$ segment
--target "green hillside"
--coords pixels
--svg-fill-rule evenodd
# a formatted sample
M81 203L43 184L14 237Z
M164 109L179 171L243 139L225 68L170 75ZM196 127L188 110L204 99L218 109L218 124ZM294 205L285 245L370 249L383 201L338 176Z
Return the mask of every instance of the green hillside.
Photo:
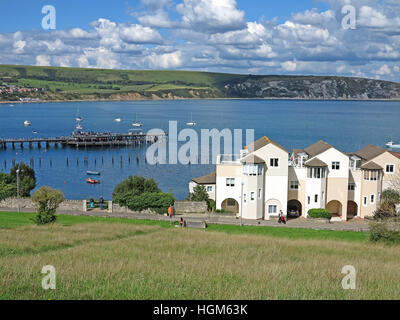
M244 77L240 75L185 71L139 71L71 68L0 65L0 81L12 85L47 89L44 99L90 99L113 98L113 96L123 96L129 93L151 98L155 95L161 98L170 96L189 97L223 97L219 84Z

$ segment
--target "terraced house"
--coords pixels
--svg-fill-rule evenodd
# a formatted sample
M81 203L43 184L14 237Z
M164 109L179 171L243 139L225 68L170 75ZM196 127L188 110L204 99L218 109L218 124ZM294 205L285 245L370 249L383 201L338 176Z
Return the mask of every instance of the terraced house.
M280 211L284 214L307 217L308 210L315 208L325 208L331 211L334 221L345 221L356 216L362 218L373 215L379 204L382 191L390 187L394 181L400 180L400 154L376 146L370 145L356 152L346 154L323 141L319 141L305 149L295 149L290 153L283 147L267 137L263 137L241 151L239 155L219 155L217 160L216 171L203 177L193 179L190 184L190 192L196 184L205 184L210 194L210 198L215 199L217 209L232 211L246 219L269 219L278 215Z

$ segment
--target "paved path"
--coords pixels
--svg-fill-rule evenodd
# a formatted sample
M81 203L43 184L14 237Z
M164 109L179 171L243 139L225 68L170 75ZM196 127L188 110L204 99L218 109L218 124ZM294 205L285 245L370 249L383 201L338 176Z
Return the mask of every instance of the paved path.
M330 222L332 223L315 222L302 218L289 220L286 225L282 224L278 224L277 219L267 221L263 220L243 220L243 225L248 226L264 226L288 228L302 228L318 230L352 231L369 231L368 221L358 220L354 220L346 222ZM147 220L170 221L168 216L153 214L110 213L105 211L95 210L82 213L84 212L76 212L58 211L58 213L63 214L79 216L92 216L114 218L123 218ZM234 217L228 216L219 216L215 214L186 214L184 215L177 215L172 218L174 222L178 221L182 217L188 221L205 221L209 224L240 225L240 220ZM8 208L0 208L0 211L8 211L12 212L16 209ZM26 212L30 212L33 210L20 210Z

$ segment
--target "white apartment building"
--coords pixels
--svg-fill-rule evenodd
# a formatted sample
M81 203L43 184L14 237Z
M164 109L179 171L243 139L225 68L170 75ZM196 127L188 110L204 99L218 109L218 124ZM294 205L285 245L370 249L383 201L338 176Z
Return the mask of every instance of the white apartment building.
M263 137L241 151L240 155L220 155L217 160L216 171L204 177L193 179L189 186L191 191L196 184L205 184L210 192L210 198L215 199L217 208L232 211L246 219L263 219L267 220L278 215L281 210L284 215L288 214L306 217L310 209L317 208L325 208L331 211L334 220L345 221L351 217L357 216L361 218L372 215L380 203L380 197L383 190L391 187L393 181L400 178L400 154L392 152L382 148L370 145L354 153L344 153L323 141L319 141L305 149L294 149L291 154L281 146L267 137Z

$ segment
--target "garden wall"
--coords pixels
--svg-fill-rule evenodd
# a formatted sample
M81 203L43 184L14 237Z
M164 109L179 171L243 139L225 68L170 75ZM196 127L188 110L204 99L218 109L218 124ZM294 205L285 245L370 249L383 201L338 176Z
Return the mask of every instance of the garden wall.
M8 198L0 202L0 208L7 209L11 209L18 210L18 202L20 210L30 210L34 211L35 207L33 202L31 198ZM73 211L80 212L86 212L86 200L65 200L58 207L57 211L62 212L62 211L69 212Z
M207 203L204 201L200 202L190 201L175 201L175 212L178 213L206 213L207 211Z

